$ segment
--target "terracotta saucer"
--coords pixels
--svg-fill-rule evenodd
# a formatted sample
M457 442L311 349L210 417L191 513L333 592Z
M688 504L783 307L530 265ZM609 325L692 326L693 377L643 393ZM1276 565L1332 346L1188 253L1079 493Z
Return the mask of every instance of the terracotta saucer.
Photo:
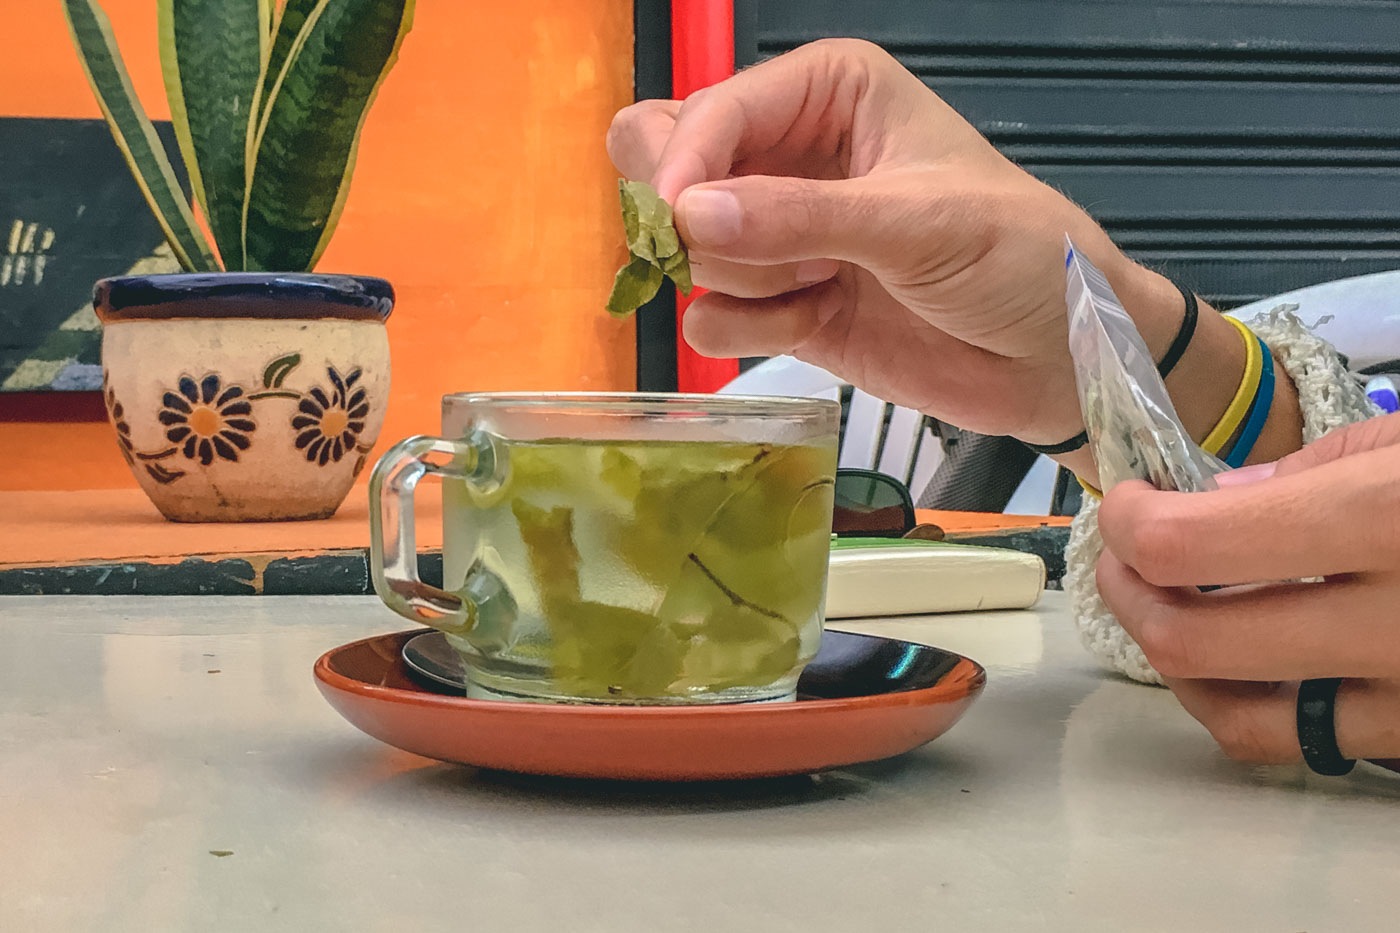
M329 651L314 664L321 693L341 715L368 735L401 749L435 759L494 769L556 776L676 781L765 777L805 773L890 757L917 748L947 731L965 712L985 684L985 670L974 661L940 649L877 636L826 631L819 654L800 679L798 700L791 703L673 707L572 706L467 699L413 671L404 658L405 644L424 635L417 630L362 639ZM415 645L415 663L425 668L421 658L443 656Z

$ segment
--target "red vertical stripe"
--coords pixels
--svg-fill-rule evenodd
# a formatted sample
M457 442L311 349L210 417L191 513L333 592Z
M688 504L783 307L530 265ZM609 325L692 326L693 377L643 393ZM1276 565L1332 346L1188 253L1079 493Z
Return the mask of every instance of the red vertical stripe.
M683 99L699 89L721 81L734 73L734 29L732 0L672 0L672 41L673 97ZM738 360L714 360L699 355L684 341L681 320L687 307L703 291L697 288L689 298L677 295L677 370L679 391L708 392L716 390L738 375Z

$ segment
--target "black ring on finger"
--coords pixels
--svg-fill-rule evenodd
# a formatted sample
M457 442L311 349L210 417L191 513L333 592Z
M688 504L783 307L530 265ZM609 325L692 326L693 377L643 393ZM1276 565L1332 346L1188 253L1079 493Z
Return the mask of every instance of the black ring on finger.
M1348 774L1356 763L1355 759L1347 759L1341 753L1336 740L1335 727L1335 702L1342 678L1320 678L1302 681L1298 692L1296 721L1299 744L1306 764L1313 772L1327 776L1340 776Z

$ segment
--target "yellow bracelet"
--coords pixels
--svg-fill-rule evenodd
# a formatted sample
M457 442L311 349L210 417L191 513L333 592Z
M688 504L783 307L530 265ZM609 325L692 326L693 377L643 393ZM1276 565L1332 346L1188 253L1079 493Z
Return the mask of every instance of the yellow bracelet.
M1245 372L1238 389L1220 420L1200 445L1210 455L1216 455L1239 429L1247 416L1258 392L1262 373L1263 357L1259 342L1245 324L1236 318L1224 318L1237 329L1246 345L1246 361Z
M1212 455L1217 455L1221 449L1237 431L1249 413L1259 389L1263 366L1262 350L1258 341L1246 325L1237 319L1226 317L1242 336L1246 346L1246 364L1243 378L1225 413L1203 442L1201 447ZM1095 499L1102 499L1102 493L1081 478L1076 477L1083 491Z

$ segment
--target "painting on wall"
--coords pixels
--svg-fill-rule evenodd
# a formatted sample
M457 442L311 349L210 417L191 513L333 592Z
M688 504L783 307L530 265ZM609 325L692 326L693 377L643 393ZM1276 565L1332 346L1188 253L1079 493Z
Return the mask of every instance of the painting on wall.
M179 268L103 120L62 117L0 117L0 270L0 391L76 391L100 388L100 328L91 307L92 285L100 277L133 272L169 272ZM159 121L156 127L178 172L181 168L170 122Z

